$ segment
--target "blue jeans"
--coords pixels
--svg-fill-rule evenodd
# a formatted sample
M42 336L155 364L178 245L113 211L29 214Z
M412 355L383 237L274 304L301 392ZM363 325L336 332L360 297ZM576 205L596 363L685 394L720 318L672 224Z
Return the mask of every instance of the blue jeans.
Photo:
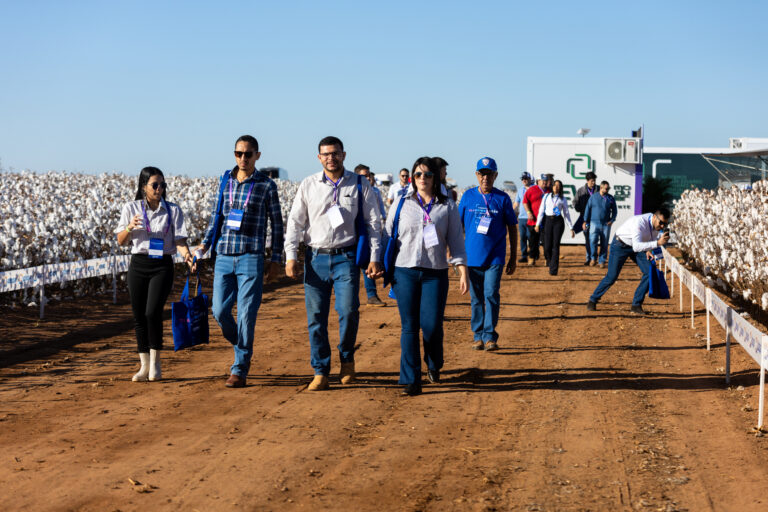
M353 362L355 345L359 322L359 291L360 271L355 262L355 249L337 255L321 254L310 249L306 250L304 284L305 298L311 355L311 365L316 375L329 375L331 364L331 352L328 334L328 319L330 308L331 293L335 291L335 302L334 306L339 318L339 330L340 342L338 346L341 363Z
M600 250L599 263L605 263L607 260L607 256L608 242L610 235L611 226L597 223L590 223L589 228L589 243L591 251L592 259L597 258L598 250L598 242Z
M530 230L533 228L527 225L527 218L523 219L519 219L518 228L520 236L520 243L521 259L526 259L528 255L528 248L530 236Z
M610 247L611 255L608 265L608 270L606 275L594 291L589 300L593 302L597 303L604 294L617 280L623 266L627 259L633 260L638 266L642 272L642 277L634 295L632 305L635 306L641 306L649 289L649 281L650 263L646 256L645 252L641 252L635 253L632 248L619 241L618 237L615 237Z
M500 306L500 298L499 289L504 265L498 264L482 267L468 267L470 285L471 301L471 325L475 341L481 341L485 343L498 340L498 334L495 329L498 322Z
M448 293L448 269L409 268L395 267L393 287L398 298L397 302L401 321L401 355L399 384L421 384L421 376L419 330L423 332L424 360L430 370L440 370L443 365L443 319Z
M377 291L375 281L363 273L363 279L367 297L369 298L377 297Z
M230 373L243 377L247 377L253 352L253 343L256 318L262 299L264 260L263 254L245 254L232 256L219 254L216 258L214 269L213 302L212 307L214 316L221 328L223 336L234 346L235 360ZM237 323L235 321L231 310L237 301Z
M583 232L585 240L586 262L590 262L593 259L595 259L596 255L591 246L591 240L592 224L590 224L588 228L584 228Z

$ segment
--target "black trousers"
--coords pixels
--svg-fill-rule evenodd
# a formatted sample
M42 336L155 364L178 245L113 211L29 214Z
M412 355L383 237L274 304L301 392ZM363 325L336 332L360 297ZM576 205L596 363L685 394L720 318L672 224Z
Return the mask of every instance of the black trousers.
M143 254L134 254L131 258L127 276L127 281L134 318L137 343L139 353L147 353L150 349L161 350L163 342L163 310L168 297L172 289L174 268L171 256L167 255L160 259L155 259Z
M529 246L528 257L534 260L538 260L540 255L540 247L541 232L537 232L535 229L535 226L529 226Z
M550 275L557 275L559 268L560 245L565 225L562 216L548 216L544 226L544 254L545 258L549 263L549 271Z

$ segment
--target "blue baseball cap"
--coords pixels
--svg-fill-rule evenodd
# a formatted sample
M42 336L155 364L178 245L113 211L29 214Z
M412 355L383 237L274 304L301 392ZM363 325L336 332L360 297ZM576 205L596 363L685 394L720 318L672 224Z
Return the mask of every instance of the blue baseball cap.
M539 179L543 180L547 180L549 175L550 174L545 173L541 173Z
M487 169L495 172L497 171L497 167L496 163L494 159L486 156L477 161L477 171L479 171Z
M521 179L526 179L531 180L532 178L531 174L528 172L526 171L522 173Z

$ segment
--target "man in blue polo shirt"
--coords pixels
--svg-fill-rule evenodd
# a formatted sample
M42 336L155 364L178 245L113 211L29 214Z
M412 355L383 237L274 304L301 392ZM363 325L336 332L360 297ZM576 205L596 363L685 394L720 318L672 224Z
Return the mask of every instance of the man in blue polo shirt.
M459 206L459 210L465 232L465 243L470 282L471 302L471 325L474 335L473 349L491 351L497 349L498 334L495 329L498 322L500 303L499 287L506 256L506 237L509 233L510 256L504 272L509 276L516 270L517 221L511 198L505 193L493 187L494 182L498 175L496 162L491 157L483 157L477 163L476 175L479 186L463 193Z

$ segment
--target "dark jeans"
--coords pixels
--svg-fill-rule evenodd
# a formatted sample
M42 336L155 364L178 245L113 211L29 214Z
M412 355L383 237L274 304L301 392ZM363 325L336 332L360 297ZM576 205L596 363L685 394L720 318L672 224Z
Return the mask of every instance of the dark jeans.
M173 284L173 275L174 271L172 257L167 255L160 259L155 259L143 254L133 254L131 258L127 276L127 282L134 319L138 350L139 353L148 353L150 349L161 350L163 343L163 310Z
M560 245L565 226L562 216L548 216L544 226L544 252L545 258L549 263L549 271L550 275L557 275L559 268Z
M377 297L377 293L376 284L374 280L370 278L362 271L361 272L363 275L364 285L366 292L367 298Z
M533 228L527 225L527 219L522 219L519 223L520 244L521 258L525 260L528 256L529 250L529 241Z
M401 321L401 356L399 384L421 384L421 376L419 330L423 332L424 360L430 370L440 370L443 365L443 319L448 293L448 269L409 268L395 267L393 288L394 289Z
M538 260L540 255L539 248L541 237L541 233L536 231L534 226L528 226L529 230L529 248L528 257L534 260Z
M634 295L632 305L635 306L641 306L649 289L649 281L650 263L646 256L645 252L641 252L635 253L632 248L619 240L617 236L610 245L610 257L608 261L608 270L606 275L594 291L589 300L593 302L597 303L604 294L617 280L623 266L627 259L633 260L638 266L642 272L642 277Z

